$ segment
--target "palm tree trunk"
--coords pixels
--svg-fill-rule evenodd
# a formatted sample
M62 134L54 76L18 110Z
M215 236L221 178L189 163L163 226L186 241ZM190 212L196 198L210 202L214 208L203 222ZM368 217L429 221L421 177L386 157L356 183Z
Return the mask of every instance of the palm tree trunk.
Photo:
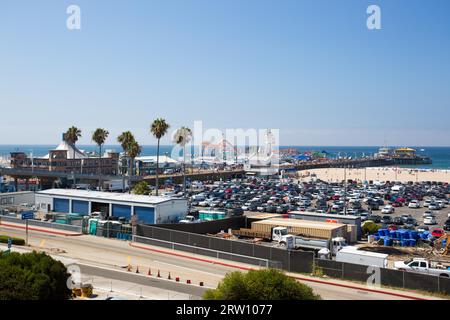
M129 194L130 192L131 179L132 173L132 158L130 157L128 157L128 184Z
M130 195L131 193L131 180L133 175L134 163L134 158L130 158L130 174L128 186L129 192Z
M158 196L159 183L158 179L159 163L159 157L160 143L160 139L158 139L157 148L157 156L156 173L156 185L155 183L156 191L156 196Z
M183 149L183 195L187 194L186 193L186 146L184 146Z

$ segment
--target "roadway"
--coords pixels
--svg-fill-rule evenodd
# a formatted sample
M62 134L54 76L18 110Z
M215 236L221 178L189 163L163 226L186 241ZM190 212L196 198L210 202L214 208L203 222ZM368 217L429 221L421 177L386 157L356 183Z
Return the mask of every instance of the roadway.
M232 262L227 260L211 259L198 255L139 244L139 248L130 246L129 242L86 235L71 237L53 235L35 231L30 231L29 236L29 250L37 250L46 252L61 260L67 259L72 260L79 264L82 272L95 276L99 276L162 289L200 297L206 288L215 288L224 275L230 272L239 270L243 271L257 267L247 264ZM321 279L300 275L291 274L289 275L301 277L300 281L312 287L315 292L321 295L323 299L350 300L384 300L418 298L426 299L431 297L400 290L383 289L379 291L371 291L365 286L348 282L329 279ZM0 234L25 238L25 231L14 229L0 225ZM179 277L181 283L177 283L173 280L167 280L169 273L172 279ZM125 267L132 265L133 269L129 273ZM192 285L186 285L186 280L191 280ZM159 269L161 278L155 277ZM149 267L153 276L148 276ZM204 283L204 287L199 286L200 281ZM139 267L139 274L135 273Z

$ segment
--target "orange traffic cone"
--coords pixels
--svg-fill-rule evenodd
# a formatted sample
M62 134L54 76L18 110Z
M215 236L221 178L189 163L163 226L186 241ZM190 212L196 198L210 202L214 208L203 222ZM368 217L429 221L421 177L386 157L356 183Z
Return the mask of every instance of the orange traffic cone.
M169 271L168 279L171 280L171 275Z
M148 271L148 276L151 276L152 275L150 267Z
M139 267L137 266L136 272L137 274L141 272L139 272Z
M161 278L159 277L161 277L159 268L158 271L157 277Z
M131 272L132 268L133 267L129 264L127 268L127 271L130 272Z

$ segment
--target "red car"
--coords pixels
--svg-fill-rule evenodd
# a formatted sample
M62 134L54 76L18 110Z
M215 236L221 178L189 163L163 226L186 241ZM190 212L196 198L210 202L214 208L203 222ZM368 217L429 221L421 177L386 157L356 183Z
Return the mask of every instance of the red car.
M330 198L333 200L339 200L340 198L340 196L338 195L334 195Z
M438 238L442 237L445 233L445 231L439 228L435 228L437 229L433 229L432 233L431 233L433 237L437 237Z
M389 231L393 231L398 230L398 227L395 225L389 225L388 228Z

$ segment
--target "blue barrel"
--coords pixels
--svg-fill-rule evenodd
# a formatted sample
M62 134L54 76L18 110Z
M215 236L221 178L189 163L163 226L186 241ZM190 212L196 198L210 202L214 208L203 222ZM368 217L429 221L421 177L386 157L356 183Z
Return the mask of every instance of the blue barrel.
M410 239L409 241L409 245L412 247L416 246L417 242L417 240L415 239Z
M415 239L415 240L419 238L419 233L420 232L413 230L409 232L409 238L411 239Z
M396 239L397 237L397 232L394 230L393 230L389 232L389 236L392 238Z
M391 239L387 237L385 238L384 239L384 246L392 246L392 239Z
M430 233L426 231L422 233L421 233L420 237L422 238L420 239L427 239L429 234L430 234Z
M379 241L380 237L379 235L375 235L374 238L375 241Z
M446 246L447 240L443 240L442 243L442 248L445 248Z
M409 240L403 239L405 240L401 240L401 246L404 247L408 246L409 244Z

